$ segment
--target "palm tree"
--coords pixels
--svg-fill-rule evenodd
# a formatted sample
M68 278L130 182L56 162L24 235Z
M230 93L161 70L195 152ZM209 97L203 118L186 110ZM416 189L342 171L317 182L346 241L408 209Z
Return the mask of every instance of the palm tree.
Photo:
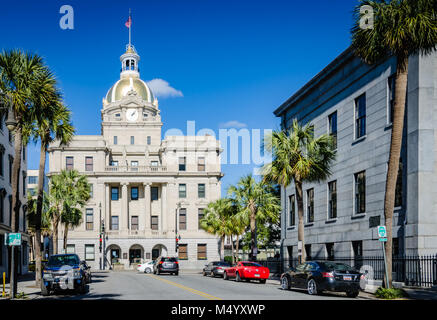
M302 127L295 119L289 132L284 131L274 132L264 140L264 144L265 150L272 154L272 162L266 165L262 168L263 180L281 185L283 190L293 181L295 185L295 190L298 209L298 239L302 244L302 248L304 248L304 226L303 191L302 186L304 182L319 182L327 179L331 173L330 168L336 156L333 145L333 139L328 135L324 134L314 139L313 126L309 123ZM305 250L302 250L301 259L301 264L306 260Z
M32 244L32 250L35 260L36 252L38 247L36 244L38 238L41 244L41 236L45 236L49 234L51 226L50 225L50 218L48 214L49 206L50 206L46 198L44 198L41 218L37 219L37 199L29 195L27 201L27 207L26 218L28 222L27 229L33 239ZM40 228L40 236L39 239L36 235L36 226L39 221ZM39 244L39 248L42 246Z
M392 233L393 215L395 200L395 194L402 140L407 89L408 70L409 56L419 54L426 55L436 50L437 42L437 0L394 0L388 3L384 1L362 1L355 11L356 21L352 30L352 45L357 55L368 64L375 64L394 55L397 59L395 82L395 93L390 150L385 193L384 212L387 235L386 251L388 280L386 286L390 288L392 284ZM360 28L360 20L364 17L359 13L362 5L370 5L373 9L374 15L373 28L364 29Z
M231 222L230 217L232 213L232 204L230 200L225 198L222 198L208 204L207 208L205 209L205 213L204 218L200 222L200 227L210 234L216 235L220 237L221 244L220 253L220 259L223 260L224 258L224 247L225 237L231 233L229 231L231 226Z
M256 226L257 222L263 223L268 219L275 221L279 218L280 208L280 200L274 195L272 185L262 182L256 182L252 175L247 175L240 179L236 186L229 187L228 192L229 195L238 206L238 217L247 225L249 225L251 234L251 249L250 260L256 260L257 245L256 236Z
M233 253L232 262L238 262L239 258L240 240L240 236L244 234L247 227L247 226L238 214L238 207L234 205L234 210L233 208L234 214L230 217L231 221L232 235L236 237L235 246L235 253ZM234 250L234 245L233 248Z
M8 120L7 126L14 134L14 157L11 175L12 175L12 203L13 213L11 221L11 228L13 233L18 232L19 228L18 224L21 204L19 197L20 190L19 186L21 166L21 161L23 145L23 127L31 120L30 115L35 105L35 98L39 95L38 84L39 75L46 69L41 57L29 53L25 53L19 50L12 50L10 51L3 51L0 55L0 89L5 95L0 97L0 103L3 116L8 109ZM15 293L17 288L17 282L15 277L18 267L16 260L14 270L10 270L11 273L10 278L13 284L12 292ZM11 248L15 251L17 249Z
M49 199L51 207L49 211L52 225L53 243L53 250L56 255L58 252L58 233L59 223L61 223L64 215L66 220L72 208L83 207L90 196L90 185L88 184L86 176L82 175L81 176L77 170L62 170L60 174L52 176L50 180L49 191ZM65 230L68 234L68 223ZM64 243L65 248L66 243Z
M65 191L66 191L63 211L61 215L61 223L64 224L64 238L63 247L65 252L67 245L67 240L69 228L73 228L79 226L81 222L82 218L82 213L81 209L83 208L90 197L90 191L91 187L87 180L87 176L79 174L79 172L75 170L69 170L71 171L66 171L67 175L67 179L65 182Z
M38 94L35 98L36 102L35 107L31 116L32 120L22 129L25 134L26 140L31 139L36 143L40 140L40 156L38 180L35 234L36 239L41 239L41 222L43 202L44 172L45 170L47 149L50 143L56 140L60 141L61 146L67 144L72 138L74 134L74 129L70 121L70 111L63 105L61 95L56 86L56 81L52 73L47 69L39 76L38 89ZM41 251L40 242L37 241L35 250L36 256L35 262L36 278L36 286L40 285L41 277Z

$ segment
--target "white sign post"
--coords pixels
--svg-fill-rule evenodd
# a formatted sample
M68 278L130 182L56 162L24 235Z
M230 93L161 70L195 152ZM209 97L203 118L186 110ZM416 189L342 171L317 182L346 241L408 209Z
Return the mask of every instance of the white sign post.
M384 259L385 272L386 278L386 286L388 289L388 282L389 278L388 275L387 262L385 248L385 244L387 240L387 237L386 226L378 226L377 229L379 240L382 244L383 255Z

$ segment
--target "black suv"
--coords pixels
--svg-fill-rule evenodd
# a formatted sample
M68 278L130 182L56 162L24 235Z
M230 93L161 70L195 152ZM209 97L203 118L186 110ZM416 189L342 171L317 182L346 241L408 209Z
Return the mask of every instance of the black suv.
M79 258L77 254L57 254L59 255L54 255L49 258L48 262L43 271L43 279L41 287L41 294L46 297L52 291L59 289L63 290L72 289L79 293L85 293L86 289L86 275Z
M177 275L178 275L179 271L179 264L176 257L158 257L155 261L153 268L153 273L158 275L162 273L171 273Z

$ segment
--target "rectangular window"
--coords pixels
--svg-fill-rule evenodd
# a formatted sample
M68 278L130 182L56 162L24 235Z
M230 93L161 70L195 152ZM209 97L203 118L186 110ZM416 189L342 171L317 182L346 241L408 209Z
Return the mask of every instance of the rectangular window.
M86 211L86 230L93 230L93 209L91 208L87 208Z
M334 243L326 243L326 247L327 257L328 260L333 261L334 259Z
M295 224L295 216L296 218L295 211L295 195L291 195L290 197L289 195L289 226L294 226Z
M204 217L204 210L203 208L199 208L198 211L198 229L201 230L201 221Z
M118 144L118 138L119 137L115 136L113 138L113 144L116 145Z
M395 96L395 86L396 88L395 79L395 75L392 76L388 78L388 82L387 89L388 89L387 102L388 106L387 107L387 121L390 125L393 121L393 115Z
M361 171L363 172L356 173L355 176L355 214L365 213L366 209L366 202L365 198L366 194L366 184L365 171Z
M159 192L158 187L151 187L151 201L158 200L158 196L159 196L158 192L158 190Z
M85 245L85 260L88 261L93 261L95 260L95 256L94 245L90 244L86 244L88 245Z
M66 170L73 170L74 168L74 157L66 157Z
M198 171L203 171L201 172L205 171L205 158L203 157L199 157L198 160Z
M179 244L178 256L179 260L188 260L188 249L187 244Z
M3 176L4 176L4 146L2 145L0 145L0 175Z
M28 184L37 184L38 177L36 176L28 176Z
M120 200L119 199L119 188L117 187L111 187L111 200L116 201Z
M25 162L26 158L26 149L24 146L22 150L23 159Z
M402 158L400 158L399 163L399 167L397 179L396 183L395 196L395 207L402 207L403 201L403 176L403 167Z
M85 160L85 171L93 171L93 157L86 157Z
M179 171L186 171L186 157L179 157Z
M138 161L131 161L131 171L138 171Z
M138 230L139 220L138 221L138 216L132 216L131 219L131 229L134 230Z
M111 160L113 161L110 162L110 166L117 167L118 167L118 161Z
M93 184L90 184L90 198L93 198Z
M186 184L179 184L179 198L186 198Z
M111 230L119 230L119 221L118 216L111 216Z
M67 244L66 251L67 254L75 254L75 245L73 244Z
M158 161L151 161L151 167L158 167Z
M181 208L180 210L179 208L179 230L186 230L187 228L187 219L186 210L185 208Z
M4 194L2 193L0 193L0 223L4 223ZM0 248L2 243L3 242L0 242Z
M314 222L314 189L311 189L307 190L307 223L311 223Z
M151 136L147 136L147 145L151 145Z
M130 138L130 144L133 145L135 144L135 138L136 137L132 136Z
M357 139L366 135L366 94L362 94L362 95L355 99L355 139Z
M205 244L198 244L197 247L197 259L200 260L207 260L207 245Z
M138 196L139 191L138 187L131 187L131 200L138 200L139 194Z
M11 185L12 181L12 173L13 161L13 157L10 156L9 159L9 182Z
M336 192L337 190L336 181L333 181L328 183L328 219L333 219L337 218L337 197Z
M8 196L9 202L9 226L12 227L12 214L13 210L12 205L12 195L10 195Z
M352 243L354 256L355 258L364 256L363 255L363 243L360 239L360 241L353 241Z
M151 229L154 230L158 230L158 216L151 216Z
M337 149L337 112L335 112L331 114L328 119L329 123L329 134L332 138L333 140L334 148Z
M198 184L198 198L205 198L205 184Z
M306 260L308 261L312 260L311 244L306 244L305 246Z

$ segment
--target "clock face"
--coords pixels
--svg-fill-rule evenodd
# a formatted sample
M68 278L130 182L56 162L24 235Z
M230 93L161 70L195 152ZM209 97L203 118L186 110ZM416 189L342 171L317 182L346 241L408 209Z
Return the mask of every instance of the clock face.
M128 109L126 115L127 120L133 122L131 121L136 121L138 117L138 110L136 109Z

